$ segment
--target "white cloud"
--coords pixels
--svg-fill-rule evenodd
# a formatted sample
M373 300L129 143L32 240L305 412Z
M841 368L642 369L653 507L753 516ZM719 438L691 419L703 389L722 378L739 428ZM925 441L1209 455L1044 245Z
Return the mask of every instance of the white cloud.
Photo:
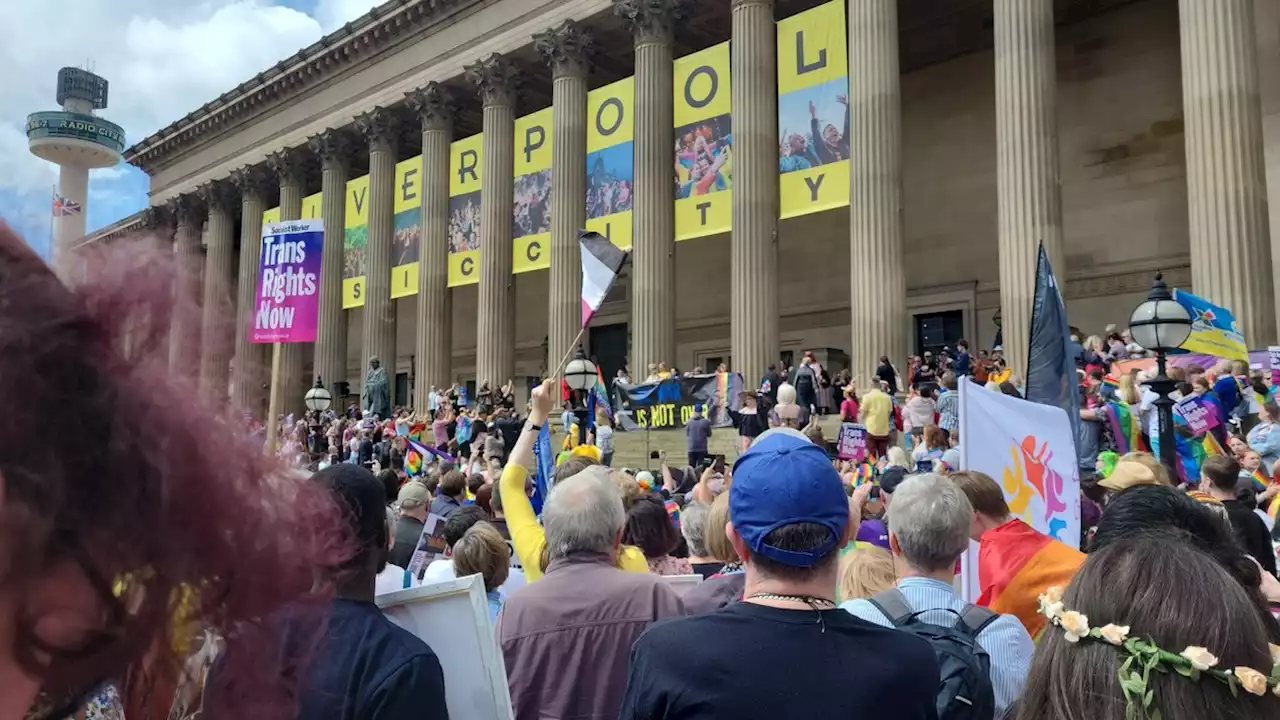
M319 0L315 14L316 19L320 22L325 32L331 32L346 23L366 13L372 8L381 4L386 0Z
M320 0L311 15L282 5L282 0L205 0L173 2L169 0L62 0L56 3L25 0L0 0L0 27L6 27L6 39L0 49L0 137L0 190L10 190L0 197L0 215L13 219L34 212L34 198L44 196L56 180L56 167L30 155L26 148L25 117L30 112L55 108L56 72L62 66L85 66L110 81L109 107L100 114L123 127L130 144L177 120L344 23L379 3L375 0ZM93 172L91 179L94 197L102 196L125 175L123 167ZM32 197L27 207L14 207L15 197Z

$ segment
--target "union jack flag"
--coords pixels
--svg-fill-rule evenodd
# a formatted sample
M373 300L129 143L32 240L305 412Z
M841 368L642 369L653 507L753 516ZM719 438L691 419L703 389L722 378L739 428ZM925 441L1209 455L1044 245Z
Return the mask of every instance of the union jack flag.
M81 214L82 207L80 203L71 200L55 194L53 202L53 217L63 217Z

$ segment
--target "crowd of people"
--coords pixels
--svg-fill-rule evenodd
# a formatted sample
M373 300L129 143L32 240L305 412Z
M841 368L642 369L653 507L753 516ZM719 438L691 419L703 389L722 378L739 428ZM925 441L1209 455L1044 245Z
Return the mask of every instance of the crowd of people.
M588 175L587 200L587 218L592 219L631 210L633 202L633 183L630 177L618 177L608 169L602 156L597 156Z
M729 128L730 119L727 115L699 122L690 127L678 129L675 147L675 197L685 198L703 195L728 189L732 184L732 174L730 166L732 154L732 133Z
M547 169L543 171L524 175L517 178L514 183L514 206L513 237L518 237L549 232L551 220L550 202L551 170Z
M480 199L480 192L475 192L451 198L450 203L449 236L449 253L457 253L479 249Z
M311 465L302 472L267 455L240 424L193 410L186 382L168 371L169 258L146 252L104 256L83 286L69 291L17 237L0 231L0 393L20 409L0 422L0 718L454 718L446 679L458 656L389 621L376 605L377 594L451 577L480 578L515 717L656 719L742 717L1011 718L1015 720L1273 718L1280 714L1280 586L1260 504L1277 494L1253 479L1277 470L1271 432L1280 412L1267 393L1254 413L1244 386L1230 371L1186 379L1191 392L1213 393L1239 433L1185 476L1138 449L1098 463L1081 499L1096 506L1084 519L1080 550L1038 532L1011 512L999 480L971 471L910 467L899 438L890 437L879 473L868 479L839 463L790 410L756 435L733 463L632 470L605 466L600 447L584 443L561 454L550 477L535 476L536 445L561 405L560 391L547 380L518 405L509 386L481 389L472 405L458 389L436 391L432 418L365 416L360 410L303 421ZM931 452L948 437L946 397L971 376L954 366L941 372L942 394L920 436ZM756 401L811 406L806 382L786 382L752 393ZM981 562L976 602L957 589L957 567L974 541ZM442 519L440 555L415 567L426 518ZM859 397L859 416L897 405L884 382ZM457 437L463 416L471 418L466 452ZM1084 396L1116 392L1104 381ZM702 578L684 592L673 579Z

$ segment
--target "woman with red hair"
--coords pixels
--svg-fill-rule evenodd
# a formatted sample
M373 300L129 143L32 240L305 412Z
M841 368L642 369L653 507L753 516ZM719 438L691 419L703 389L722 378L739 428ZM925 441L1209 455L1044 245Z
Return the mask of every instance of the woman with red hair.
M173 258L150 243L118 243L84 258L89 274L76 288L64 287L42 260L0 221L0 395L8 409L0 415L0 720L67 717L82 707L84 699L107 685L121 689L130 720L167 716L180 669L197 635L217 636L243 660L227 670L238 691L221 709L227 717L289 717L296 706L296 688L270 666L278 638L262 620L286 604L317 617L312 644L321 641L331 589L315 584L315 568L340 563L352 550L331 500L320 488L276 471L228 407L201 407L194 399L193 368L169 369L170 317L173 333L199 333L182 325L193 309L173 306Z

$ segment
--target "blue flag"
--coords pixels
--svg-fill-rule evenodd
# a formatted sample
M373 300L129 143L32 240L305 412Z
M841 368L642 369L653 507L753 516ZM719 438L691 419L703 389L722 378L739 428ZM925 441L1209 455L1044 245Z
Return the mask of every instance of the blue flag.
M550 490L555 468L555 456L552 449L549 423L544 423L534 444L534 454L536 463L531 501L535 514L540 515L545 501Z
M1028 401L1062 408L1070 419L1074 433L1079 437L1079 385L1074 358L1070 350L1070 332L1065 305L1043 244L1041 244L1037 263L1036 284L1030 330L1025 396Z

